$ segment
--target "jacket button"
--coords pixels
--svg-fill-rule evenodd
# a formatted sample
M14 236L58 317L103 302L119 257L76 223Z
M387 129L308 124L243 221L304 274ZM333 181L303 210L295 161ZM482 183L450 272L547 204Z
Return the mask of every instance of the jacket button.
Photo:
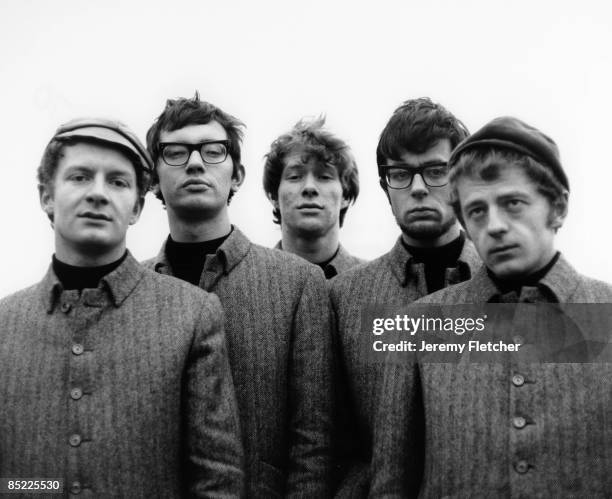
M525 383L525 379L523 375L519 374L515 374L512 378L512 382L515 386L519 387L521 386Z
M69 437L69 444L74 447L75 447L79 446L82 440L80 435L76 434L74 434Z
M79 388L74 388L70 391L70 395L72 399L76 400L80 399L83 395L83 393L81 389Z
M525 427L527 423L525 418L523 417L518 416L513 418L513 424L515 428L520 429L524 428Z
M63 302L60 308L62 312L67 313L71 310L71 304L67 302Z
M82 489L81 483L77 481L74 481L70 486L70 493L76 495L80 493Z
M524 460L518 460L514 465L514 467L517 473L522 474L528 473L527 472L529 468L529 464Z
M519 344L524 344L524 340L523 337L519 336L515 336L513 339L513 342Z
M81 355L84 351L84 346L81 344L73 344L72 346L72 350L73 354L77 355Z

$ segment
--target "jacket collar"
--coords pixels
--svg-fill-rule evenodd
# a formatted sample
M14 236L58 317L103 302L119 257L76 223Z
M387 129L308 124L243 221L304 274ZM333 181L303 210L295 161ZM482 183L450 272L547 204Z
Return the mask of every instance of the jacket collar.
M102 278L97 288L107 292L114 306L119 307L123 302L131 293L140 281L146 271L128 251L125 259L117 268ZM41 287L47 312L51 313L64 289L53 269L52 265L50 265L41 283Z
M324 271L326 275L331 270L334 276L354 266L357 262L361 263L361 260L353 256L340 244L333 258L325 267ZM274 249L283 250L282 245L282 239L274 247Z
M538 286L546 290L553 300L559 303L565 303L570 302L571 298L579 284L580 281L578 273L561 254L556 263L539 283ZM501 295L501 292L496 286L492 279L488 275L486 267L483 264L480 269L476 272L470 284L471 295L468 299L480 302L488 302Z
M402 236L400 235L391 251L387 254L388 258L388 263L394 275L400 283L402 287L406 287L410 281L410 279L413 275L412 268L415 263L412 256L402 242ZM472 242L466 238L461 252L457 262L457 268L459 272L461 281L470 279L474 273L482 264L480 259Z
M232 225L232 232L216 251L216 255L222 266L223 272L226 276L246 255L250 248L251 242L236 226ZM167 241L165 241L162 246L158 254L154 260L154 270L159 273L172 275L173 273L166 254L166 249Z

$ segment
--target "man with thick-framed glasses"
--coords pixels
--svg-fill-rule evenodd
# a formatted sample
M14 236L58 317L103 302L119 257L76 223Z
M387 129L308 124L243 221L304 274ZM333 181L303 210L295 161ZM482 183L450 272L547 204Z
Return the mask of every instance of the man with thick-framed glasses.
M334 279L331 288L332 305L336 313L342 387L338 390L340 410L338 428L342 429L337 460L338 497L363 497L367 495L369 479L369 465L372 453L373 423L378 403L383 371L381 366L370 361L361 336L361 312L370 305L381 304L402 306L444 287L469 279L480 261L473 246L464 236L450 204L449 172L448 163L452 149L469 134L463 124L443 107L427 98L420 98L405 102L395 111L381 134L377 150L379 181L402 233L390 252L367 264L348 271Z
M210 103L200 100L197 94L194 98L170 100L147 134L147 146L154 161L153 190L166 206L170 234L157 257L146 263L157 272L174 276L218 295L226 315L225 329L240 418L245 455L246 497L282 497L287 496L326 497L329 493L332 385L332 369L329 300L325 278L321 270L295 255L255 245L236 227L229 222L228 203L243 182L245 174L240 147L243 123Z

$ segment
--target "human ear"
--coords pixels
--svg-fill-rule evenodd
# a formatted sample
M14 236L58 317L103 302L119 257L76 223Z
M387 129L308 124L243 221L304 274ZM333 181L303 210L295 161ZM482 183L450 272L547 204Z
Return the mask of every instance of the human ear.
M549 224L552 229L556 231L561 228L567 215L568 211L568 202L569 194L567 190L564 190L551 204L551 210L549 220Z
M39 184L38 187L40 204L42 209L46 214L50 221L53 223L54 217L54 199L52 190L52 186L49 185Z

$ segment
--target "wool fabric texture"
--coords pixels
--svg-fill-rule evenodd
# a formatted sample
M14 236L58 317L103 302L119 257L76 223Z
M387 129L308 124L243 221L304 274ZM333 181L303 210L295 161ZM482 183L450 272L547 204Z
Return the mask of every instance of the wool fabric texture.
M225 328L231 365L239 409L245 455L248 497L328 497L329 490L333 371L332 366L329 299L324 276L319 268L294 255L252 244L237 227L214 254L207 255L199 286L219 296L226 315ZM158 272L172 274L163 246L157 258L145 263Z
M374 418L377 410L383 375L382 364L371 363L363 346L361 320L361 310L376 304L404 306L428 294L423 263L416 263L403 244L400 236L390 252L368 263L355 267L331 280L331 299L337 327L337 333L334 339L335 349L339 357L336 363L339 371L336 392L338 412L337 419L338 454L335 460L335 470L337 485L336 497L366 497L369 485L369 464L371 459ZM470 279L473 269L480 267L480 260L472 243L466 239L455 267L446 269L445 286Z
M535 363L517 362L444 364L440 363L420 363L417 357L413 363L387 363L383 384L384 391L375 425L371 497L511 497L574 497L607 498L612 488L612 363ZM612 285L579 275L562 256L536 287L523 287L518 296L519 303L612 303ZM416 302L448 305L499 302L500 292L482 267L471 280L439 291ZM524 418L524 423L512 424L517 416Z
M189 495L201 497L238 497L243 487L243 461L237 409L223 332L223 316L218 298L184 283L148 271L128 255L119 267L101 279L98 289L64 290L51 268L40 283L0 300L0 401L0 477L63 478L66 497L70 491L86 497L177 498Z

